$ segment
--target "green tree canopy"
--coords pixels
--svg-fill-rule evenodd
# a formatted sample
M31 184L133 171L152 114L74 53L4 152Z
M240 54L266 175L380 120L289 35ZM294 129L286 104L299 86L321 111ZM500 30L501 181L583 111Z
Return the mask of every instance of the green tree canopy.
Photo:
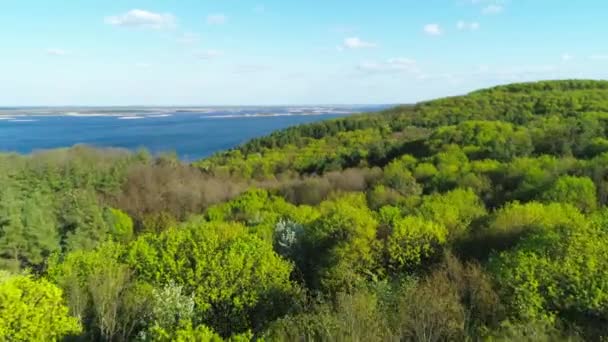
M281 258L272 250L272 244L261 240L255 236L246 232L246 228L239 224L217 223L207 223L195 220L178 228L169 230L159 235L144 235L133 243L128 253L127 262L135 271L138 277L158 286L163 286L172 282L183 287L183 292L193 294L198 318L223 335L228 335L232 332L242 332L252 327L258 328L282 313L294 292L294 287L289 278L293 266Z
M556 180L554 184L545 192L540 196L544 201L551 202L567 203L577 207L584 212L591 212L595 210L597 205L596 187L592 180L586 177L562 176Z
M56 341L70 335L77 335L82 329L78 320L68 315L68 309L64 303L61 290L56 286L44 279L35 279L29 275L12 275L0 270L0 339L10 341Z

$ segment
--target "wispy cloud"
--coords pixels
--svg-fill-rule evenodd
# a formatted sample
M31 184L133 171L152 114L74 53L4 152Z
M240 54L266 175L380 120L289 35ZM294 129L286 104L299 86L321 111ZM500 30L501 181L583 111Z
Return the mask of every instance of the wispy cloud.
M481 13L485 15L493 15L501 13L505 10L505 6L511 1L509 0L464 0L463 3L475 6L479 6Z
M456 26L457 28L458 29L464 31L475 31L479 29L480 28L480 24L478 22L472 21L474 22L469 22L461 20L459 21L458 21Z
M189 44L193 44L197 43L200 39L199 35L195 33L187 32L183 32L183 33L179 35L176 39L178 43L187 45Z
M224 51L210 49L202 52L197 53L196 55L199 59L203 59L206 60L218 58L223 56L224 55Z
M415 60L407 58L393 58L387 60L383 62L364 62L358 65L357 68L358 70L371 73L404 72L415 73L419 73L420 70Z
M238 65L235 69L235 73L240 74L255 73L267 71L271 69L271 67L267 65L255 64L247 64L245 65Z
M355 49L372 48L377 46L377 44L363 40L358 37L351 37L345 39L342 46L344 48L351 49Z
M53 56L64 56L69 54L69 52L65 50L56 48L50 48L46 50L46 52L47 54Z
M487 15L499 14L500 13L504 11L504 6L500 4L490 4L492 5L485 6L482 10L482 14Z
M561 58L563 62L568 62L574 59L574 56L568 53L563 53L565 54L562 54Z
M539 65L525 65L495 66L481 65L472 70L453 72L433 73L429 74L421 73L416 74L416 77L421 80L442 80L459 83L473 80L477 81L492 82L518 82L541 79L565 78L567 74L561 72L557 66L548 64L541 64Z
M211 14L206 17L206 23L209 25L221 25L225 24L227 20L227 16L223 14Z
M427 34L429 35L436 36L441 35L443 32L439 24L433 23L429 24L427 24L423 27L423 31Z
M110 25L122 27L144 28L157 29L157 30L174 28L176 25L176 19L172 14L166 13L157 13L139 9L134 9L119 15L109 16L104 19L105 23Z
M590 56L589 55L589 59L598 61L601 60L608 60L608 54L594 54Z
M489 68L480 73L478 75L502 81L519 81L537 78L539 77L544 78L551 78L555 74L559 72L559 69L553 65L521 65L517 66L513 66L500 68Z

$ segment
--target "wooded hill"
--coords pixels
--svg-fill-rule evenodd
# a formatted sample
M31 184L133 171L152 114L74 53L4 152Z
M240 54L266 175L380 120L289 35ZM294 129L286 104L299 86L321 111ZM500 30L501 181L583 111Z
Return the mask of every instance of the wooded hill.
M577 340L608 340L608 81L567 80L501 86L453 97L286 129L186 166L171 154L153 157L145 151L99 150L81 146L26 155L0 154L0 269L0 340L93 340L218 341L223 340L310 341Z

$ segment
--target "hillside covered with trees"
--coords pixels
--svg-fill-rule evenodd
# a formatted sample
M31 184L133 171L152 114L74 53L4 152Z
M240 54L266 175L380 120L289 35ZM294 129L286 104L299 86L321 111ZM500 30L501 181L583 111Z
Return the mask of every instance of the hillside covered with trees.
M172 154L152 157L145 151L101 150L80 146L25 155L0 154L0 340L133 341L430 341L475 340L503 341L608 340L608 81L566 80L501 86L453 97L286 129L191 164L183 164Z

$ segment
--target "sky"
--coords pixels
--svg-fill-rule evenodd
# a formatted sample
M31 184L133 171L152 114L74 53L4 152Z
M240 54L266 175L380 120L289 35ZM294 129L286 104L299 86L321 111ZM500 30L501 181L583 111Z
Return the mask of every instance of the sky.
M0 106L221 105L370 104L410 103L440 97L455 95L498 84L546 79L581 78L608 79L608 20L604 20L608 9L606 0L338 0L180 0L112 1L90 0L5 0L0 3Z

